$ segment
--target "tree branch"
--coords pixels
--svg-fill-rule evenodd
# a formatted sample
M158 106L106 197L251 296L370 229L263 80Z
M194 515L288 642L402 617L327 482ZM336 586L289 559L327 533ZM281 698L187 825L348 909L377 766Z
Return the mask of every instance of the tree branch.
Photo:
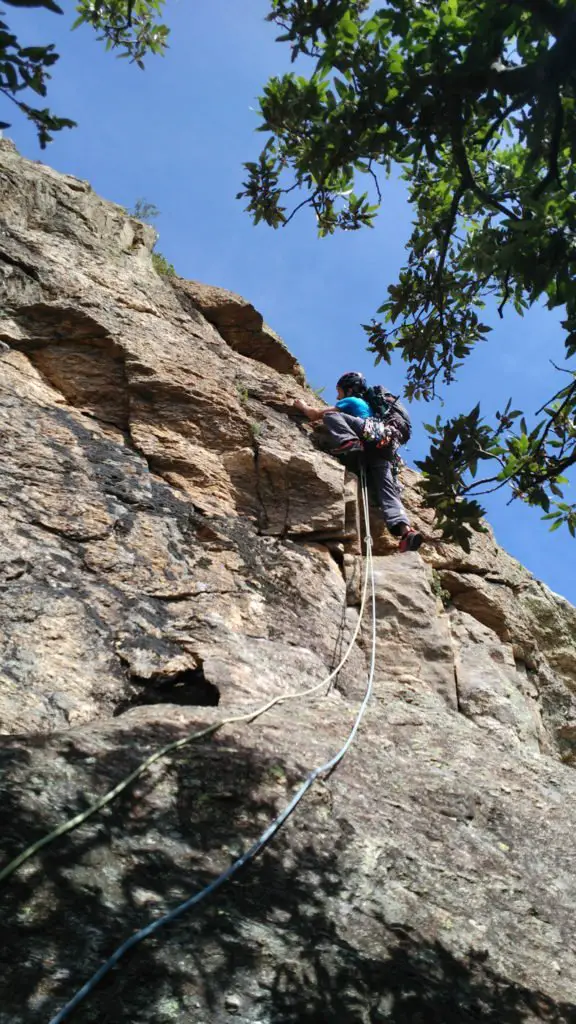
M7 88L0 87L0 94L4 95L11 102L21 110L21 111L26 112L25 108L25 104L15 99L15 98Z
M309 196L296 206L289 216L285 220L283 226L286 227L294 217L300 209L309 204L313 204L314 198Z
M468 494L474 498L487 494L493 493L512 483L514 478L512 475L496 483L498 477L496 476L478 481L474 481L462 490L462 494ZM475 488L490 482L494 482L496 486L477 491Z
M378 179L372 167L372 162L373 164L372 158L369 163L368 171L372 177L375 185L376 190L379 204L382 200L382 196L381 191L379 184Z
M515 97L506 107L496 120L493 122L481 143L482 150L485 150L496 133L508 116L517 108L522 104L522 97Z
M568 390L566 397L557 410L553 412L548 421L535 449L531 454L533 456L541 452L544 444L550 432L554 427L554 425L566 408L573 400L576 393L576 381ZM556 475L562 471L560 469ZM564 451L564 444L562 449Z
M503 319L503 311L509 299L510 295L510 283L511 269L512 268L508 267L506 272L504 284L504 292L501 303L499 304L497 312L500 319Z
M542 195L551 183L555 180L561 185L560 173L558 163L558 158L564 125L564 110L561 97L558 92L555 95L555 106L554 121L551 136L548 166L548 170L545 176L536 187L533 191L533 197L538 198Z
M571 455L560 461L557 466L554 467L554 476L560 476L567 469L576 464L576 447Z
M298 181L291 186L290 187L281 189L280 192L283 194L289 194L296 189L300 187L301 187L301 183Z
M447 227L443 240L436 276L436 285L440 287L443 274L451 237L452 237L458 213L459 204L466 190L466 187L462 181L454 193L448 214Z
M462 176L462 186L472 191L487 205L501 213L507 218L515 220L521 220L518 216L508 209L494 196L481 187L474 177L468 158L462 134L462 121L457 117L452 124L452 145L455 159Z
M549 399L536 411L535 415L538 415L546 410L551 404L553 402L566 393L566 387L563 387ZM569 391L568 398L570 398L574 392L576 394L576 380L574 380L573 384L568 386ZM573 372L564 368L556 366L554 362L550 360L555 369L561 372L568 373L573 376ZM556 410L555 417L559 414L560 410Z

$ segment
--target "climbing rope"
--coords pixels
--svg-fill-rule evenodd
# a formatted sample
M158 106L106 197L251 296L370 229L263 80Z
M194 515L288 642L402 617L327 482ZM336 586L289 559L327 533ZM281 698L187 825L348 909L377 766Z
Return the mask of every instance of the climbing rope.
M366 557L365 588L363 594L362 612L364 611L368 580L371 580L371 599L372 617L370 665L365 694L352 727L343 746L330 760L314 769L307 777L291 800L251 847L214 880L199 892L181 903L171 911L130 936L95 973L66 1005L51 1019L50 1024L61 1024L70 1014L92 991L129 950L181 916L215 892L258 855L288 819L315 781L330 774L342 760L354 741L372 694L376 655L376 613L374 576L372 554L372 542L369 525L369 509L365 473L361 466L361 485L362 501L366 531ZM298 696L303 696L327 682L323 681ZM234 720L246 720L246 715ZM359 614L359 624L363 620ZM276 698L276 704L282 698Z
M244 722L251 723L276 706L294 700L309 697L331 683L337 676L349 658L358 636L366 606L369 578L369 560L367 556L365 563L365 568L362 594L358 618L349 643L340 661L328 676L312 686L302 691L294 691L279 695L254 709L244 713L222 719L206 727L167 744L149 756L115 786L79 814L62 823L25 849L0 870L0 882L5 881L26 862L50 844L77 828L111 803L134 782L144 774L158 761L192 743L212 735L225 726ZM362 483L363 495L366 488L366 484L363 476Z

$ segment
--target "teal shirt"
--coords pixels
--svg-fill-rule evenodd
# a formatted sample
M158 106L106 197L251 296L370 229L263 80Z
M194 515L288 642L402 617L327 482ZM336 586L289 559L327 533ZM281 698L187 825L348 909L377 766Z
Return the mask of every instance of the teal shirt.
M347 414L365 419L373 415L372 411L368 403L360 397L350 396L339 400L335 403L335 407L340 411Z

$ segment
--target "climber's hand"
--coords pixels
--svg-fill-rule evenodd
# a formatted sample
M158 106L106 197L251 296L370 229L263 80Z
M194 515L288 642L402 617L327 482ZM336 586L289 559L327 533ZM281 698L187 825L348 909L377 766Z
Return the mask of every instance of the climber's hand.
M316 421L321 420L326 410L322 409L314 409L298 398L293 404L293 407L307 417L310 421Z

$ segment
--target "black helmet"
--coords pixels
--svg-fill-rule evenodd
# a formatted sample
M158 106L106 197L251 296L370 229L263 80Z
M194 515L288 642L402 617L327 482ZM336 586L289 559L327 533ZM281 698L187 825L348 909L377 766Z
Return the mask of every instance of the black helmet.
M366 379L362 373L355 371L351 371L342 375L337 382L337 387L341 387L343 391L354 394L358 394L362 392L366 389L367 385Z

